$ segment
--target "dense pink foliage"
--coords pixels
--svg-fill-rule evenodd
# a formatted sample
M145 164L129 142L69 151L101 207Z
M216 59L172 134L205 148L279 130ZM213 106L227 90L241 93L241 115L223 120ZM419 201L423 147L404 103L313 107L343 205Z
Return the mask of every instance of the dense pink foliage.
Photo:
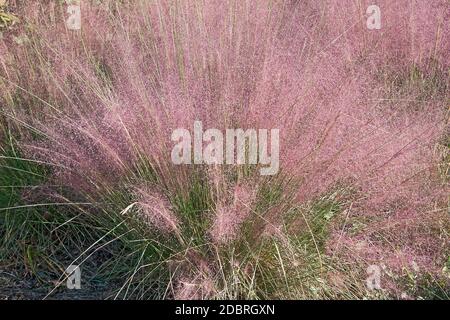
M29 155L55 163L55 176L75 190L90 193L121 183L141 155L147 156L172 190L189 187L181 168L173 167L170 160L172 130L180 127L192 129L194 120L202 120L206 128L279 128L281 136L281 172L301 181L296 198L301 204L314 199L338 184L349 183L360 196L349 209L351 219L361 218L367 222L362 232L352 235L337 228L329 242L329 250L351 260L355 253L398 270L414 261L422 268L435 272L441 267L450 239L440 239L431 231L434 217L449 219L441 213L449 190L439 177L436 169L441 157L434 146L449 129L444 102L449 92L421 98L415 105L407 100L419 100L416 88L396 87L398 96L387 96L385 75L397 73L407 87L410 68L417 66L427 78L435 68L443 70L441 82L448 83L450 40L448 2L444 0L416 1L376 1L382 12L382 30L367 30L365 10L372 1L275 1L183 1L172 4L168 1L148 1L125 5L111 16L107 2L101 6L83 4L83 28L81 32L67 31L55 8L56 17L43 16L37 3L30 4L22 14L34 25L41 42L33 44L46 60L37 69L25 45L12 50L5 39L0 47L0 74L48 102L59 111L43 104L31 112L38 115L31 120L26 112L14 111L14 115L43 132L47 138L40 141L26 139L22 145ZM248 216L254 198L252 186L235 186L233 203L218 202L211 232L213 239L220 242L236 235L237 229ZM146 189L137 189L137 200L152 224L163 230L176 230L177 221L166 200ZM395 234L391 243L383 240L383 232ZM182 297L194 294L184 287ZM7 89L13 92L16 88L8 83ZM407 95L399 93L405 88Z
M221 199L217 205L216 210L215 217L211 231L212 237L218 243L226 242L235 238L239 232L239 229L242 223L246 221L251 215L252 211L252 207L254 203L257 192L248 185L238 185L234 187L232 198L232 203L224 203L228 197L223 197L226 199Z
M147 187L141 187L136 190L139 208L141 208L143 217L146 222L160 231L168 233L179 233L178 220L173 212L169 201L161 193L152 190Z

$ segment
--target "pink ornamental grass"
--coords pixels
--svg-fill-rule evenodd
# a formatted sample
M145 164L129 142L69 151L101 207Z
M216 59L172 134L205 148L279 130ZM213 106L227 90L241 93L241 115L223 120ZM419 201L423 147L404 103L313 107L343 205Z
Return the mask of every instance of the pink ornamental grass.
M239 230L241 226L247 219L251 217L252 213L254 214L252 207L254 203L256 195L254 187L247 185L236 185L234 188L232 203L228 204L220 203L224 201L221 199L216 208L215 216L211 232L212 237L216 243L224 243L235 239L239 234Z
M348 213L356 219L371 219L362 235L344 234L337 226L328 243L331 250L344 250L341 241L348 240L350 253L357 250L351 243L360 238L368 239L379 224L400 225L407 220L414 224L431 216L447 221L448 217L437 214L445 209L449 188L436 173L442 156L436 153L435 146L448 131L448 113L442 102L448 95L448 84L438 93L424 89L435 69L440 70L440 83L448 83L448 12L445 1L380 1L383 27L379 30L367 30L365 9L369 3L348 1L347 6L331 1L275 2L266 1L242 2L210 1L201 4L195 1L171 2L126 2L119 6L107 1L100 6L83 2L83 30L75 33L65 29L63 14L58 7L34 4L20 8L25 23L33 25L32 31L24 31L31 41L20 46L10 46L12 36L7 35L0 46L7 54L0 56L0 71L6 91L1 97L8 117L26 124L39 134L39 139L25 133L21 145L30 157L54 163L53 176L77 192L92 197L121 185L131 176L144 180L136 171L143 159L148 160L169 194L191 189L190 169L172 165L170 158L172 129L191 128L194 120L200 120L209 128L279 128L281 133L280 152L281 174L290 176L299 186L295 193L298 204L309 203L340 183L351 184L358 197ZM217 242L235 238L241 225L251 214L254 190L235 186L233 204L221 196L216 202L215 216L210 233ZM399 227L394 230L408 243L402 243L397 239L400 250L413 259L425 261L426 268L435 270L444 258L446 242L439 243L434 234ZM171 199L165 199L149 190L138 188L136 196L151 224L162 230L176 232L178 220L169 208ZM395 267L398 251L392 246L371 242L365 253ZM24 103L18 110L10 98L21 91L25 87ZM421 81L411 80L411 70L421 70ZM424 243L434 243L426 253L418 249ZM395 77L396 88L388 81L392 73ZM39 14L47 8L51 15ZM217 181L210 184L220 188Z

